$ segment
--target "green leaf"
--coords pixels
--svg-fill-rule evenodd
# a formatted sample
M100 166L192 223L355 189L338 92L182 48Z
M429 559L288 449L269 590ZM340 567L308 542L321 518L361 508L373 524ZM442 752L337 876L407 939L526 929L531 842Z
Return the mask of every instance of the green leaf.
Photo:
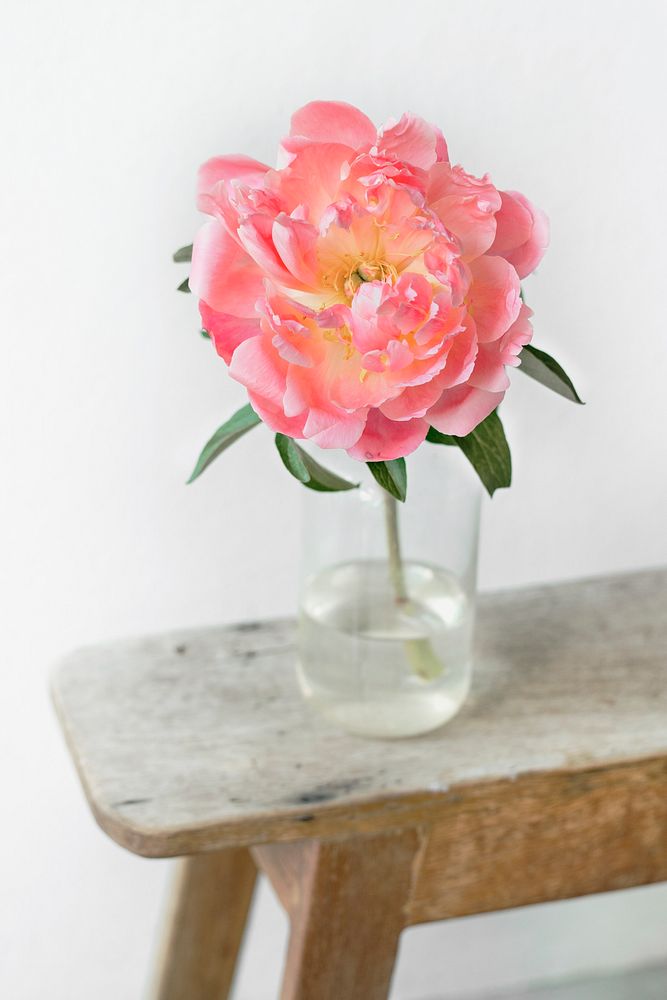
M426 439L428 442L445 445L457 445L460 439L451 435L447 435L443 434L431 426L427 432Z
M250 404L246 404L218 429L205 445L200 455L192 474L187 482L191 483L225 450L248 431L261 422L260 417L255 413Z
M393 460L374 462L368 462L367 465L376 481L392 496L405 503L407 492L407 472L404 457Z
M186 293L190 293L191 291L189 284L189 278L186 278L177 288L178 291Z
M553 391L574 402L584 405L572 382L560 365L549 355L531 345L525 345L518 356L521 362L519 370L536 380Z
M285 435L278 433L275 438L275 443L283 463L289 472L304 485L313 490L324 492L344 491L357 488L359 484L350 482L338 476L320 465L304 450L298 446L294 440Z
M511 483L511 455L502 424L496 410L466 436L456 437L441 434L432 427L427 434L427 441L439 444L457 444L476 471L490 496L499 488L509 487Z
M199 330L201 336L205 339L210 340L212 339L210 334L206 329L202 328Z
M179 248L173 255L173 261L177 263L187 262L191 261L192 255L193 245L191 244Z

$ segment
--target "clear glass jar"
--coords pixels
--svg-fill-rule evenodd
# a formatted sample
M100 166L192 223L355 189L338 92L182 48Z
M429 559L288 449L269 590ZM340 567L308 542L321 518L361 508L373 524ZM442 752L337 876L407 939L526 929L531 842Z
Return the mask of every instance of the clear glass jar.
M473 470L457 447L425 444L407 459L408 490L406 503L397 502L378 486L365 465L329 452L316 456L327 467L361 484L359 489L334 494L303 490L302 569L298 643L298 678L305 698L333 722L356 735L381 738L407 737L435 729L454 716L462 705L470 688L481 487Z

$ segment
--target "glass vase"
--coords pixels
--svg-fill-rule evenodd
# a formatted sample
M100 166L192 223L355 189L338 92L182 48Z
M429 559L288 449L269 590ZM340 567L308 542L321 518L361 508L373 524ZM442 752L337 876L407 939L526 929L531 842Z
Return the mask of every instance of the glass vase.
M397 738L428 732L444 724L458 712L470 688L481 488L475 474L457 447L425 444L407 459L408 491L406 503L397 502L377 484L364 464L322 453L322 463L360 485L358 489L333 494L303 490L302 571L298 639L298 679L305 698L334 723L352 733L366 737Z

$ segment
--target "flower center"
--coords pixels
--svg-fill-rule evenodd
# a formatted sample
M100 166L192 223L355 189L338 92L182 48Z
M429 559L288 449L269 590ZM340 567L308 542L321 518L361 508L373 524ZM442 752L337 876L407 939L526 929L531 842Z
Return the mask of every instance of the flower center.
M396 267L383 259L370 259L367 255L361 254L357 259L351 260L349 258L344 261L338 271L334 274L331 282L333 287L338 294L343 296L348 303L352 300L356 291L362 283L378 280L384 282L394 284L398 278L398 271Z

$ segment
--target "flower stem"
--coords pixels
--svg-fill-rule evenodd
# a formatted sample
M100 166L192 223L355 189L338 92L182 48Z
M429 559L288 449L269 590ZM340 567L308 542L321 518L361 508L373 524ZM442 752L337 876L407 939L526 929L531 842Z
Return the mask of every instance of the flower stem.
M389 572L397 605L409 607L410 603L405 577L401 550L398 520L398 507L397 500L387 492L383 491ZM406 657L414 673L421 678L428 681L433 680L443 674L445 667L436 656L429 639L405 639Z
M408 597L403 569L398 522L398 504L396 499L387 492L383 491L387 543L390 575L397 603L403 603L407 601Z

